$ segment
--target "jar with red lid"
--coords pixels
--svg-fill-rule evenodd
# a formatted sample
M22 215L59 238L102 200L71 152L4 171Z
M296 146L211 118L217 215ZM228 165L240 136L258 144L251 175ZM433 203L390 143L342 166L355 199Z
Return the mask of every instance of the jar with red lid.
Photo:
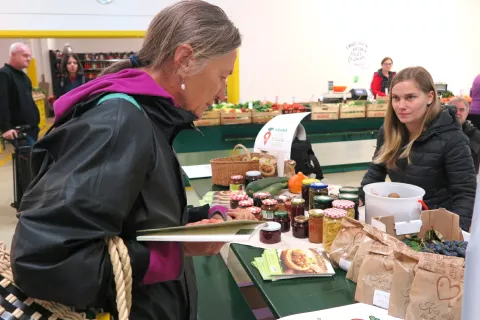
M260 237L260 241L265 244L275 244L280 242L281 240L281 226L279 223L275 222L267 222L261 229L259 233Z
M242 192L238 193L235 193L231 195L230 206L231 209L235 209L239 207L239 202L248 199L248 195L246 193Z
M230 191L235 192L243 191L245 188L245 179L243 175L232 175L230 179Z
M305 200L301 198L295 198L291 200L290 217L292 224L292 226L295 218L296 217L305 215Z
M350 218L355 219L355 204L353 201L345 200L334 200L332 204L333 208L343 209L347 212L347 216Z
M256 192L258 193L254 193L253 198L254 202L254 206L261 207L262 205L262 201L271 197L271 194L267 192Z
M299 216L296 216L292 227L292 235L296 238L308 238L309 226L309 218L303 215Z
M324 215L323 220L323 244L325 251L329 252L332 244L337 235L340 231L342 227L341 222L342 218L347 216L347 212L343 209L333 208L329 208L323 211Z
M276 213L275 212L274 221L280 223L281 227L281 232L284 233L290 231L291 225L290 220L286 211L278 211Z
M244 209L250 207L254 206L253 205L253 199L248 198L248 199L243 200L239 201L238 206L239 208L243 208Z
M251 206L253 207L248 207L247 210L248 210L254 215L257 220L261 221L262 219L262 211L260 207Z
M264 221L273 221L274 219L274 215L277 210L277 201L273 199L267 199L262 201L262 216Z

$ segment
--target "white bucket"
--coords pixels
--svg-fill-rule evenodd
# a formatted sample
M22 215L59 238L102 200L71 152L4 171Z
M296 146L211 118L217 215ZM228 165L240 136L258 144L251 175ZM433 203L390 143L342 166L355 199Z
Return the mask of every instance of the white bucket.
M416 220L420 219L420 214L422 210L422 206L419 200L422 200L425 193L424 189L414 185L392 182L381 182L369 184L363 187L365 194L365 204L366 208L365 219L366 223L371 224L372 217L385 216L395 216L395 222L400 222ZM397 193L401 198L390 198L387 196L391 193Z

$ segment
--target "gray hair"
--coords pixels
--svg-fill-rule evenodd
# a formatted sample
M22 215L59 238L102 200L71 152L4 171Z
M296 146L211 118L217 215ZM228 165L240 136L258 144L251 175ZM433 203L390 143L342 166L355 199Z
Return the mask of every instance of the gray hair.
M15 53L21 49L28 48L28 46L24 43L20 42L16 42L16 43L11 44L9 50L9 55L11 56Z
M470 106L467 100L462 97L456 97L451 100L450 100L448 104L450 105L454 105L452 104L459 102L463 102L466 108L467 112L469 112L470 108Z
M141 67L148 67L154 69L165 69L171 62L177 48L183 44L187 44L192 47L194 56L199 64L190 67L192 73L200 72L208 60L228 53L241 46L241 36L238 29L221 8L205 1L197 0L187 0L178 2L165 8L155 16L148 28L144 42L138 54ZM130 60L123 60L106 69L102 74L114 73L124 69L133 67Z

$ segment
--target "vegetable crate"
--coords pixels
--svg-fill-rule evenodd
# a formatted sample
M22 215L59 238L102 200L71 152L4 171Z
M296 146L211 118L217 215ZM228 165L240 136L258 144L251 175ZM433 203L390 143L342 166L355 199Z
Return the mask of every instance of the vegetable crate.
M194 122L196 126L211 126L220 125L221 123L220 112L218 111L205 111L200 120L194 121Z
M252 113L252 123L257 124L264 124L266 123L275 117L282 114L282 112L280 111L260 112L253 110Z
M387 101L379 100L376 103L367 105L366 108L366 113L367 118L385 117L386 111L388 107Z
M365 118L366 114L366 107L363 103L363 105L358 105L344 104L340 106L340 117L341 119L352 118Z
M221 112L221 116L220 117L221 121L221 125L245 124L249 124L252 123L252 112L249 110L245 112Z
M337 120L339 117L339 105L335 104L325 104L318 102L314 103L310 103L311 109L311 119L314 120Z

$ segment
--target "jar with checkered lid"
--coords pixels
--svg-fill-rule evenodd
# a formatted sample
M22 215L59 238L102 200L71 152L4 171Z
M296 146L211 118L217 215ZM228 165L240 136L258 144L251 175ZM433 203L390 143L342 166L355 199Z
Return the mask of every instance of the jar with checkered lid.
M229 187L230 191L235 192L243 191L245 188L245 179L243 175L233 175L232 177L231 175Z
M347 216L350 218L355 219L355 204L353 201L345 200L334 200L332 204L333 208L342 209L343 209L347 212Z
M275 212L277 211L277 201L273 199L267 199L262 201L262 216L264 221L273 221L274 219Z
M262 211L260 207L252 206L250 207L248 207L247 210L254 215L257 220L262 220Z
M246 193L242 192L238 193L233 193L231 196L230 205L231 209L235 209L239 207L239 202L248 199L248 195Z
M250 207L254 206L253 205L253 199L248 198L248 199L243 200L239 201L238 205L240 207L238 208L242 208L244 209Z
M323 228L323 243L325 251L329 252L332 244L337 235L342 228L341 223L342 218L347 217L347 212L343 209L334 208L330 208L325 210L324 209Z
M256 192L258 193L254 193L253 198L254 202L254 206L260 207L262 206L262 202L263 200L271 198L271 194L267 192Z

